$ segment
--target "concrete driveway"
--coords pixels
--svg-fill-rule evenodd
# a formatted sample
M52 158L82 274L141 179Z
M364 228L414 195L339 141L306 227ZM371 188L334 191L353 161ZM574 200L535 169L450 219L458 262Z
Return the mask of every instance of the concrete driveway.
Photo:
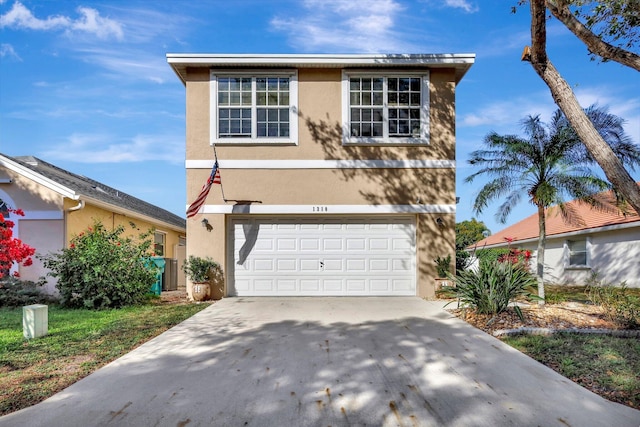
M40 404L1 418L0 426L289 426L606 426L640 426L640 412L605 400L442 310L441 304L412 297L402 298L232 298L224 299Z

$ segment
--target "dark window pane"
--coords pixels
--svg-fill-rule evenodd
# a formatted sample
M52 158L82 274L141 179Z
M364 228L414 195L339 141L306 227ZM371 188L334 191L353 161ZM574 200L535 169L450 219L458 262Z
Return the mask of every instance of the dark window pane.
M352 122L351 127L351 136L357 137L360 136L359 127L359 125L357 124L353 124Z
M394 119L398 117L398 110L396 109L389 109L389 117L390 119Z
M388 81L388 90L391 91L397 91L398 89L398 79L396 78L389 78Z
M374 92L373 95L373 105L382 105L383 103L383 93L379 92Z
M376 78L374 79L373 80L373 89L377 91L379 91L383 90L383 83L384 79L382 78Z
M240 118L240 110L236 109L231 109L230 111L229 109L230 117L233 118Z
M371 90L372 84L372 79L368 78L363 78L361 83L362 85L362 90Z
M354 91L355 90L359 90L360 88L360 80L355 78L351 78L353 79L350 79L350 90Z
M285 137L289 137L289 124L287 123L281 123L280 126L280 136Z
M397 98L397 93L393 92L394 93L389 93L388 96L389 104L392 105L397 105L398 97Z
M412 78L411 81L411 85L410 90L413 92L419 92L420 90L420 79L418 78Z
M399 79L399 90L402 91L408 91L410 88L410 79L408 78L403 78Z
M373 120L377 122L381 122L383 119L383 113L381 109L374 109L373 114Z
M360 121L360 110L355 108L351 108L351 121Z
M410 112L410 117L413 119L420 119L420 110L418 109L411 109Z
M256 81L256 86L257 90L262 90L262 91L266 90L266 79L264 78L257 78Z
M402 105L408 105L409 103L409 94L407 93L399 93L399 103Z
M279 120L282 122L288 122L289 120L289 110L284 108L279 110L280 114Z
M273 137L279 136L278 135L278 124L276 123L269 123L268 126L268 136Z
M251 133L251 121L249 120L243 120L242 123L242 133L250 135Z
M273 109L269 109L267 113L268 121L272 122L278 120L278 110Z
M228 121L224 120L220 120L219 123L219 131L221 134L225 134L229 132L229 126Z
M372 132L370 123L363 123L362 126L362 136L372 136L371 132Z
M257 120L261 122L264 122L266 119L266 110L264 109L257 109Z
M416 106L420 105L420 94L418 93L411 93L410 98L411 104L412 106Z
M373 128L373 136L378 137L384 136L383 135L383 128L382 123L374 123Z
M362 121L371 121L372 117L372 110L368 109L364 110L362 110Z
M257 136L260 137L265 137L266 135L266 123L258 123L257 128Z

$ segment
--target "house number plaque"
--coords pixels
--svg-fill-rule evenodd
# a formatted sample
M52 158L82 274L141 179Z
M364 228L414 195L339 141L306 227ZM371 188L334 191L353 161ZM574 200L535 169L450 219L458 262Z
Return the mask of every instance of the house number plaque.
M326 206L313 206L312 209L313 212L328 212L328 207Z

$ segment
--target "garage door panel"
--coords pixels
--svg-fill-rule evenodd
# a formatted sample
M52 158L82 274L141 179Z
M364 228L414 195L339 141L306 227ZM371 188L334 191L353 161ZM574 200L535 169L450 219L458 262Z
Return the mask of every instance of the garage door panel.
M411 217L312 217L300 218L278 217L235 217L230 222L230 233L234 259L229 261L232 268L230 276L230 295L383 295L415 295L415 224Z

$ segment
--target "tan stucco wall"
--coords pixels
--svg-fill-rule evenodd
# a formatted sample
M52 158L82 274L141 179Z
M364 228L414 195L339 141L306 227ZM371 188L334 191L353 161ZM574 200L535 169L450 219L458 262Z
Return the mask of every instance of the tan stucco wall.
M298 140L296 145L232 145L217 143L216 148L219 160L455 160L455 75L453 69L430 69L430 138L428 146L343 146L342 141L342 89L341 85L342 71L337 69L298 69ZM455 169L221 169L226 199L261 201L261 205L405 205L417 203L432 205L455 205ZM455 256L455 214L417 214L418 252L418 295L428 297L433 296L433 279L436 275L434 259L438 256ZM186 82L186 160L211 160L214 156L210 141L210 76L208 70L191 69ZM187 221L188 244L187 254L212 257L226 268L227 226L223 214L205 214ZM210 171L205 169L187 169L187 202L196 198ZM213 186L205 203L209 205L224 205L219 186ZM205 217L214 229L207 233L200 223ZM444 219L446 226L440 229L434 221L438 216Z
M119 226L123 226L125 230L122 236L135 238L153 228L160 232L165 233L165 258L175 258L175 248L178 244L179 238L183 234L162 226L162 224L157 224L120 213L113 212L107 209L86 203L84 208L74 211L66 211L67 225L66 236L65 240L68 244L71 238L86 230L97 220L101 222L108 230L112 230ZM77 206L77 201L65 199L65 210ZM130 223L136 224L134 229Z

